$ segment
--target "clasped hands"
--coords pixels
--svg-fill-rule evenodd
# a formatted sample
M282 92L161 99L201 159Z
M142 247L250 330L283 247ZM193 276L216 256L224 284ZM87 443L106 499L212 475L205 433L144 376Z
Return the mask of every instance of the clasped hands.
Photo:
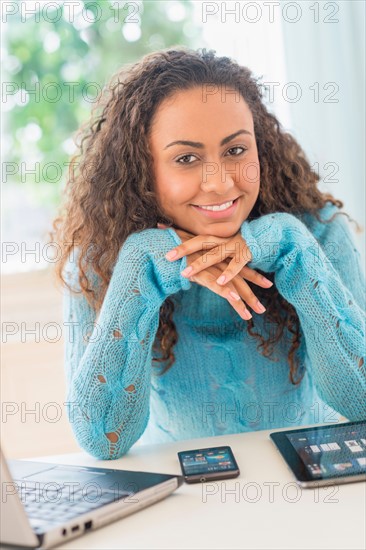
M177 246L166 254L166 260L174 261L187 255L187 268L181 272L182 276L186 277L190 280L208 288L217 294L227 299L232 306L243 319L249 320L252 316L246 307L244 301L257 313L263 313L265 309L244 279L264 288L272 287L273 283L246 265L252 258L251 252L241 235L240 231L233 237L225 238L202 235L194 235L184 230L173 228L183 242ZM166 225L157 223L158 228L165 229Z

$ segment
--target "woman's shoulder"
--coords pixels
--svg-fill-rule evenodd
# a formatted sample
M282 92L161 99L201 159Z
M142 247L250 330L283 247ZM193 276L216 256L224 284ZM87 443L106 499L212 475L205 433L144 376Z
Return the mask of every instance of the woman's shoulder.
M332 217L334 213L342 211L337 206L328 200L323 207L317 210L317 214L323 221L328 219ZM315 222L313 221L318 221L314 213L308 211L297 215L304 223L308 223L310 224Z
M323 207L317 211L317 216L312 212L306 212L297 216L302 221L317 240L322 240L327 238L331 234L333 238L338 234L342 235L345 231L349 235L349 222L346 213L341 210L338 206L329 201L327 201Z

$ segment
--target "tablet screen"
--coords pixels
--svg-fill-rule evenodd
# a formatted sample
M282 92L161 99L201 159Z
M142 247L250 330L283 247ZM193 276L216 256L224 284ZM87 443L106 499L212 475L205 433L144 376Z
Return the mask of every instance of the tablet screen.
M313 479L324 479L334 477L341 475L354 475L366 472L366 423L352 424L352 425L345 423L344 425L320 427L312 430L310 429L295 431L286 434L287 438L304 464L308 472L309 476Z

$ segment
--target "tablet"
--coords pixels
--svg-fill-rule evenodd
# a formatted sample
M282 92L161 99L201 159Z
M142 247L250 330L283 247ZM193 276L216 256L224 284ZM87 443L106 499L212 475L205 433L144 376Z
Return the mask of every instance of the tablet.
M303 487L311 487L336 483L347 483L357 481L366 480L366 421L360 421L348 422L305 428L270 433L270 437L282 455L295 477L298 484Z

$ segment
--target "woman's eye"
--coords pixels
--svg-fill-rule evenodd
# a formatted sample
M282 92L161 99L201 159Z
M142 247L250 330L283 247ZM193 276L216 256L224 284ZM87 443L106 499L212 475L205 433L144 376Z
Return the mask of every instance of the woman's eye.
M190 154L189 154L182 156L177 159L177 162L183 164L191 164L191 162L181 162L182 159L186 159L192 157L194 157L194 155Z
M228 151L228 152L234 150L238 149L242 150L242 152L246 151L247 149L241 146L237 146L230 148ZM238 153L233 153L235 154L230 156L240 156L238 155L242 153L240 152Z
M191 154L187 154L180 157L176 160L177 163L184 164L191 164L194 162L187 161L183 159L188 159L192 157L195 158L195 155ZM239 153L235 153L229 156L238 156L243 153L247 150L245 147L239 146L234 146L236 147L231 147L228 151L228 152L236 150L239 150Z

